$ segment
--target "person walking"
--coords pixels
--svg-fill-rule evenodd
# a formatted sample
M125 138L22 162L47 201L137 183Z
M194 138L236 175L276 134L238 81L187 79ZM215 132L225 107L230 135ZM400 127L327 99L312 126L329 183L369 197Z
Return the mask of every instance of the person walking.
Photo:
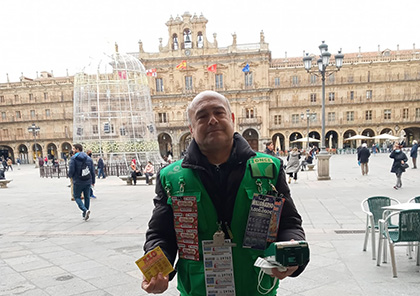
M408 159L406 155L401 149L403 146L399 143L394 144L394 149L391 153L389 157L394 159L391 169L391 172L396 174L397 180L396 184L393 188L397 190L402 187L402 179L401 181L402 174L408 166L406 163Z
M417 169L416 162L418 151L418 142L415 140L412 141L413 145L410 152L410 157L412 158L413 168L413 169Z
M295 184L297 181L297 176L300 166L300 160L299 162L300 156L300 152L299 152L297 147L294 147L287 157L287 161L286 172L289 176L288 184L289 183L290 185L292 178L295 180Z
M358 157L358 162L359 162L361 167L362 175L367 175L369 171L368 166L369 158L371 154L368 148L366 143L363 143L360 150L359 150L357 155Z
M145 173L146 180L146 184L148 185L152 185L151 177L154 175L154 167L151 161L148 161L148 162L143 171L144 175Z
M7 170L11 169L9 170L13 171L12 163L13 165L13 163L11 158L8 158L7 161Z
M82 216L85 221L89 220L90 214L90 194L91 186L95 186L95 173L92 160L87 154L83 152L83 146L80 144L73 144L73 150L74 154L71 158L69 166L69 170L68 175L73 181L73 194L75 201L82 212ZM82 191L84 198L84 203L81 201L81 196Z
M104 162L101 156L100 158L99 156L97 164L98 170L98 178L99 180L102 175L103 179L107 178L106 177L104 170Z
M161 169L157 177L153 212L147 229L144 251L148 252L159 246L173 265L177 257L178 288L180 296L209 295L206 286L213 278L205 269L204 264L206 256L201 247L205 242L224 246L223 262L233 262L229 275L224 277L223 284L226 290L230 290L229 295L252 296L264 295L258 291L257 285L273 287L266 295L275 296L279 281L289 276L296 277L305 269L307 262L301 266L290 266L281 272L273 267L271 276L258 276L254 264L258 256L264 257L263 250L244 247L247 237L247 220L254 200L268 195L259 192L269 192L285 200L283 206L279 222L273 225L274 241L304 240L305 235L302 225L302 220L292 200L280 159L262 153L254 152L245 139L238 133L234 132L234 119L228 100L221 94L211 91L205 91L198 94L187 107L187 115L192 139L185 157ZM149 280L143 279L142 289L149 293L164 293L168 288L169 279L173 277L175 272L167 276L159 275ZM268 245L265 238L260 240L264 246ZM183 241L183 237L188 238L188 244ZM233 243L226 245L229 241Z

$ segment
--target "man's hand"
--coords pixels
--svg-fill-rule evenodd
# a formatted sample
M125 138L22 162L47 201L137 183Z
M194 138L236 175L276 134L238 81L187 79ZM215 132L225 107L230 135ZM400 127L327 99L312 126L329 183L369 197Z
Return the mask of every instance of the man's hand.
M169 278L168 276L164 277L160 272L157 277L153 277L149 282L145 279L143 279L142 285L142 289L146 291L147 293L158 294L164 293L168 288Z
M287 267L287 270L283 272L278 271L278 269L276 268L272 268L272 272L273 276L281 280L293 274L298 268L298 266L289 266L291 267Z

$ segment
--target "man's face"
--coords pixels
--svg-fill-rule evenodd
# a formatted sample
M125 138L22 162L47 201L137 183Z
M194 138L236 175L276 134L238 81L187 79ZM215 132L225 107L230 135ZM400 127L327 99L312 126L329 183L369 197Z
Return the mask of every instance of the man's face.
M274 144L272 143L267 146L270 151L273 151L274 149Z
M221 95L209 93L204 95L197 100L189 112L189 117L191 122L190 127L190 131L193 137L202 151L210 151L213 149L219 150L221 147L225 147L231 144L233 140L234 126L232 115L224 99Z

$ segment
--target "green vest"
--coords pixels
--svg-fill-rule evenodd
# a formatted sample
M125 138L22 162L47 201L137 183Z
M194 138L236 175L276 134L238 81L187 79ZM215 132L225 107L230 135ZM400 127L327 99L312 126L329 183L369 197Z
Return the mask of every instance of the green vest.
M232 248L234 275L236 295L241 296L249 296L262 295L257 290L257 279L260 269L252 265L259 256L263 257L263 251L246 248L242 248L242 244L253 194L259 192L259 182L265 192L271 190L271 184L275 186L281 166L281 161L274 157L258 152L257 156L250 158L247 162L246 169L236 197L231 225L233 236L233 242L237 245ZM218 217L214 206L199 177L193 170L181 167L182 159L161 170L160 175L162 186L168 190L168 204L172 203L171 196L196 196L197 200L198 220L198 230L200 261L181 259L177 261L178 283L178 289L182 296L206 296L205 278L203 262L201 240L213 240L213 235L218 229L217 223ZM273 284L273 277L264 275L261 285L265 288L270 288ZM184 183L184 192L180 192L180 183ZM273 289L268 295L276 295L276 289Z

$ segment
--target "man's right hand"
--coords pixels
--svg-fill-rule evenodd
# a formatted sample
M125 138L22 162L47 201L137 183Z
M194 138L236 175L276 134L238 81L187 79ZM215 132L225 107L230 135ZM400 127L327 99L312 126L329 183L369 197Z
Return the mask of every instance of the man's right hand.
M147 293L158 294L164 293L168 288L169 278L168 276L164 277L160 272L157 277L153 277L149 282L145 279L143 279L142 285L142 289L146 291Z

